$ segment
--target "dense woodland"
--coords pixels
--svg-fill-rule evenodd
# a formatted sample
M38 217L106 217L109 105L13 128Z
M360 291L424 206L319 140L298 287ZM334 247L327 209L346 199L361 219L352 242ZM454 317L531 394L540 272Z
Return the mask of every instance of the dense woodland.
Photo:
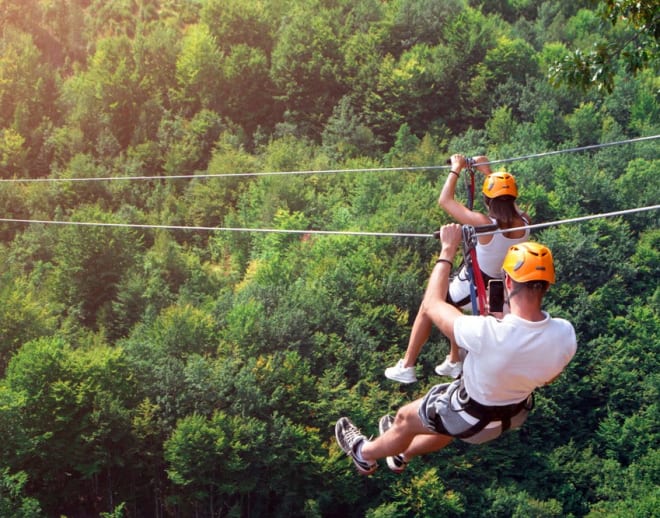
M350 235L359 232L429 235L449 219L436 205L450 153L487 154L493 161L660 134L657 2L486 0L0 0L0 493L0 516L211 517L652 517L660 507L659 396L660 234L658 210L549 226L532 233L554 251L558 277L547 298L546 310L575 323L579 346L575 360L555 383L537 391L536 407L523 428L485 446L454 445L417 460L399 477L382 466L372 478L360 477L334 442L334 422L347 414L367 433L376 435L378 419L442 380L432 373L447 351L447 342L435 332L419 360L417 384L403 386L385 379L382 371L401 357L439 244L433 238ZM504 167L517 176L522 207L539 223L652 206L660 200L659 141L647 140L508 162ZM254 232L229 229L279 229L283 232ZM310 174L253 175L277 172Z

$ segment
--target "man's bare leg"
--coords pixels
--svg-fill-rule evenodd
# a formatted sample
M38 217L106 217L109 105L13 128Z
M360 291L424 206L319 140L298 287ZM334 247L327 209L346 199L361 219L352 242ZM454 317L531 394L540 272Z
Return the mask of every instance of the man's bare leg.
M382 435L372 441L365 441L361 450L361 456L365 461L370 462L390 456L397 455L404 452L407 458L437 450L443 448L452 441L451 437L434 433L424 426L418 414L421 403L421 398L402 407L397 413L391 427Z

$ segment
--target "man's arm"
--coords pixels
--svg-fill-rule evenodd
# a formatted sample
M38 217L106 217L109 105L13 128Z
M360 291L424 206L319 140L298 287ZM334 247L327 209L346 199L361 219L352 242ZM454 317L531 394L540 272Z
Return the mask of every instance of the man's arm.
M448 224L440 228L440 238L442 245L440 256L430 276L425 297L425 301L428 305L426 313L447 338L454 342L454 321L463 314L459 309L446 302L449 283L449 276L457 250L462 240L462 230L459 224Z

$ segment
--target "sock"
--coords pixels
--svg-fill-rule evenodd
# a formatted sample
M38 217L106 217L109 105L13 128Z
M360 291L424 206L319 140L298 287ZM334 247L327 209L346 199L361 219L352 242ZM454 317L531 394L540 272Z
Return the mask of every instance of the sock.
M358 461L367 463L367 462L362 455L362 448L364 444L367 440L365 439L358 444L356 449L355 452L355 456Z

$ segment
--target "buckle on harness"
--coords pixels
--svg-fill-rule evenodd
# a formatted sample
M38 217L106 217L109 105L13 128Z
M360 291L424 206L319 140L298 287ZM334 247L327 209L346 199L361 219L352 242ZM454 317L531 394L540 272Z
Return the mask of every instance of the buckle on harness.
M464 407L468 404L471 400L462 382L461 383L459 389L458 389L456 397L458 402Z

